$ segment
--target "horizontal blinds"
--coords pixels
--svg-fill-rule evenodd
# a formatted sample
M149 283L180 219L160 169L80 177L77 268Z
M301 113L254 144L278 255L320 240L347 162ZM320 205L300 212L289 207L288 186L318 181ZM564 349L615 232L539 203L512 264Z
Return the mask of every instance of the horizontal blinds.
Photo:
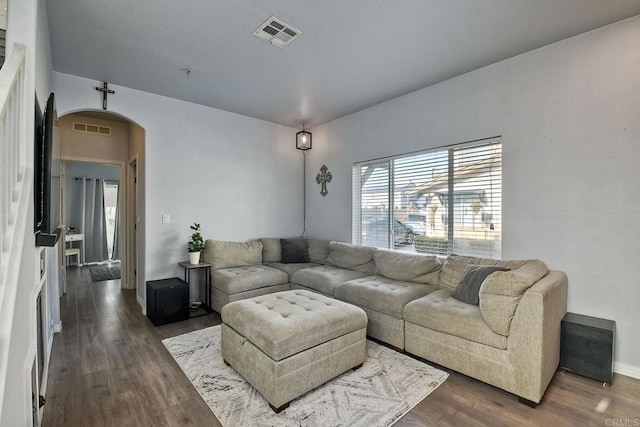
M440 150L394 159L394 218L401 223L411 227L414 237L403 242L400 236L395 236L395 241L398 249L404 249L417 238L416 245L422 245L427 238L436 239L440 242L445 239L444 249L438 252L446 254L447 249L446 240L446 229L443 228L441 219L445 212L438 196L446 192L448 187L448 150Z
M502 191L501 148L500 142L478 146L454 150L453 161L453 216L453 245L452 252L467 255L499 259L501 254L501 195Z
M361 167L353 167L360 188L353 190L359 192L359 217L354 226L354 242L366 246L385 248L389 248L390 234L390 211L389 207L390 193L390 161L365 165Z
M446 147L439 150L411 154L377 161L355 164L353 170L353 242L363 245L441 255L454 253L494 258L500 258L501 238L501 143L497 138L468 144Z

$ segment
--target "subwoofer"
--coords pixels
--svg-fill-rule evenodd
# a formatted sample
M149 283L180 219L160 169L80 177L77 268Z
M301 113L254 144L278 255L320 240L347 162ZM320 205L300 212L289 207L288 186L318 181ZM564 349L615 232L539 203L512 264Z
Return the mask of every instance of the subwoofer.
M560 369L599 381L605 384L611 384L613 377L615 334L616 325L614 321L571 313L566 313L561 323Z
M178 278L165 279L150 281L146 282L147 300L147 315L154 325L158 325L185 320L189 319L189 287L187 283Z

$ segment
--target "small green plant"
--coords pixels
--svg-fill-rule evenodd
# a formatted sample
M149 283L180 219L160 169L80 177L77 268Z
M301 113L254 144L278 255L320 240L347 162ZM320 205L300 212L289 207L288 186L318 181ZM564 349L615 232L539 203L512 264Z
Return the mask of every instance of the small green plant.
M204 249L204 241L200 232L200 224L194 223L190 228L193 232L189 239L187 244L187 248L188 252L198 252Z

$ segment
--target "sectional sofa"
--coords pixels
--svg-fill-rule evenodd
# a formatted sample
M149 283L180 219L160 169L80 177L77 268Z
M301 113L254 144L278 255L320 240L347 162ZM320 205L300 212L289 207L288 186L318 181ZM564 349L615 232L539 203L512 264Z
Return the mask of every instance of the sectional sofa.
M502 261L451 255L447 258L389 251L314 238L290 239L264 238L247 242L206 241L204 260L212 264L212 306L218 313L227 302L292 289L306 289L358 306L366 312L368 318L367 335L393 347L478 379L512 393L530 403L539 403L559 363L560 322L566 312L567 280L565 273L550 270L540 260L520 260ZM471 269L482 270L486 266L491 266L488 271L497 270L476 284L476 288L468 288ZM473 293L476 300L470 303L459 300L461 290Z

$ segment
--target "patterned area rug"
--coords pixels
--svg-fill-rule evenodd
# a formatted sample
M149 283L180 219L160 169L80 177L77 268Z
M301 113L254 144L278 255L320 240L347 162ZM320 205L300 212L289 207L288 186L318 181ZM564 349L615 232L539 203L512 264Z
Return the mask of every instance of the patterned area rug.
M216 416L224 426L364 426L371 427L392 425L446 380L448 374L410 357L368 340L367 345L368 357L363 366L355 371L351 370L293 401L290 406L279 414L273 412L264 398L231 368L225 365L220 354L220 325L163 340L165 346Z
M121 271L119 266L114 267L95 267L90 269L90 274L93 282L99 282L104 281L121 279Z

